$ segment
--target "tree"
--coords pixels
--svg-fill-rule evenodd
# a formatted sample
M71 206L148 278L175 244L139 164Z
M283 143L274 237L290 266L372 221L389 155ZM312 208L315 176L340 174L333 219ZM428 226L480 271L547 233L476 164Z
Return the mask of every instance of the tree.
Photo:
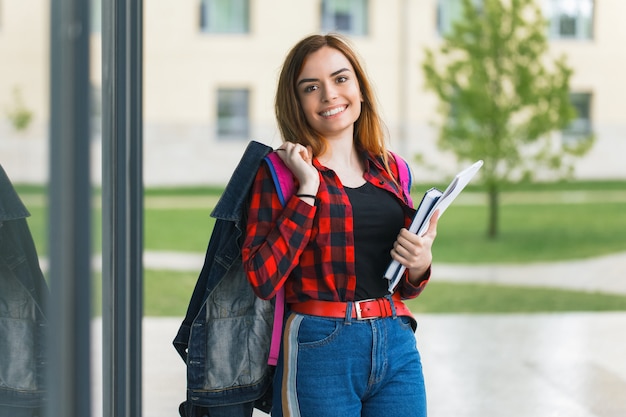
M20 87L14 87L13 92L13 96L14 102L11 108L6 108L6 115L14 129L17 131L23 131L27 129L33 118L33 112L26 107L23 101Z
M575 115L569 96L569 82L572 72L563 56L550 63L547 56L546 23L538 6L531 0L463 0L463 17L454 23L449 34L445 35L437 55L443 63L436 62L434 51L427 49L423 66L427 89L434 91L439 99L439 148L454 152L459 160L485 160L481 175L488 197L488 237L495 238L498 234L499 193L504 184L524 179L530 180L542 167L563 177L573 172L572 159L585 153L594 141L591 137L573 141L566 141L549 133L565 128Z

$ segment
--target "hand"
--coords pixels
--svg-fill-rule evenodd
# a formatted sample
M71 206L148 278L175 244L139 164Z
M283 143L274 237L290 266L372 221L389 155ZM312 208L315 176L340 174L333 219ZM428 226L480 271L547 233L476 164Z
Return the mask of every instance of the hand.
M406 267L409 272L409 279L413 284L417 284L420 279L428 269L432 263L432 247L437 231L436 232L439 215L439 211L435 211L430 220L429 228L423 236L418 235L409 231L405 228L401 229L397 239L391 252L392 258Z
M300 187L297 193L316 195L318 190L320 180L318 170L312 165L313 155L312 150L310 146L306 147L300 144L289 142L284 142L277 150L277 154L289 169L297 177Z

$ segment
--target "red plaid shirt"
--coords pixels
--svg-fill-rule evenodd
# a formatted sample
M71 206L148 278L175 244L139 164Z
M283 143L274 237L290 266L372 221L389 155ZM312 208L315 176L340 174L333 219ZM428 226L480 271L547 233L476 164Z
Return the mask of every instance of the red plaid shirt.
M244 268L256 294L265 300L273 297L280 286L285 285L286 303L293 303L312 299L330 301L354 301L356 282L352 208L348 196L333 171L323 167L315 158L313 163L320 173L320 182L315 207L292 195L283 208L280 201L268 167L264 163L259 170L252 187L247 226L247 233L242 252ZM407 198L387 173L378 159L368 157L364 179L376 186L389 191L401 201L405 212L405 223L408 228L414 210L407 205ZM410 284L405 276L397 288L403 298L413 298L418 296L424 288L430 275L430 268L418 287ZM395 159L390 156L389 161L392 172L397 173Z

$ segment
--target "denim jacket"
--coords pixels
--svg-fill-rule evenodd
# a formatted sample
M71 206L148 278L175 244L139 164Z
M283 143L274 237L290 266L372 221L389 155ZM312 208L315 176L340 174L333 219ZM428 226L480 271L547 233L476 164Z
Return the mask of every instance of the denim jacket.
M261 299L255 296L243 270L241 259L241 246L244 234L249 190L260 165L272 148L251 140L211 215L216 221L207 249L204 263L191 298L185 318L173 342L176 349L186 363L187 369L187 404L181 407L181 415L196 415L190 408L220 406L256 401L255 406L265 411L269 410L268 402L262 396L270 392L273 370L267 363L271 336L274 307L272 302ZM186 414L182 414L182 407L188 408Z
M43 339L46 322L44 301L48 298L48 288L41 271L35 247L26 219L30 214L19 198L4 170L0 164L0 408L5 407L35 408L43 406L45 381L44 382L45 348Z

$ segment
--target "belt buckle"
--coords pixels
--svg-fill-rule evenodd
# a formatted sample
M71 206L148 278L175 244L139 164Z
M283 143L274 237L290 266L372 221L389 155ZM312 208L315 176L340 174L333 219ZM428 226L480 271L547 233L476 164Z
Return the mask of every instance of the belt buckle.
M360 304L368 302L375 301L375 299L365 299L367 300L354 301L354 307L356 312L356 316L357 320L366 320L375 318L376 317L364 318L362 316L362 310Z

